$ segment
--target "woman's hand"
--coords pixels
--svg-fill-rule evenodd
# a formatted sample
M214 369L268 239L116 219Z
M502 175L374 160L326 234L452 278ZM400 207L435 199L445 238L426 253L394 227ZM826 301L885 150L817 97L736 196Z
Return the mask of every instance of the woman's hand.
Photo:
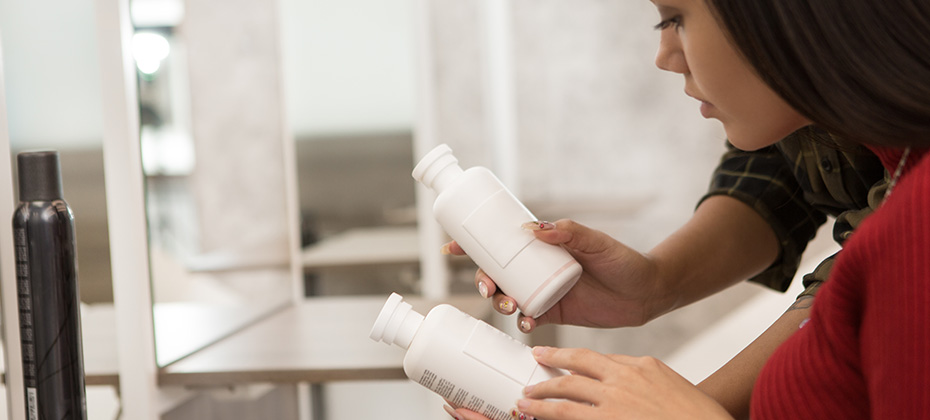
M546 347L536 347L533 352L538 362L548 366L572 371L573 375L559 377L530 386L524 389L525 398L517 401L517 407L526 419L564 420L669 419L732 419L723 407L659 360L649 357L633 357L621 355L606 355L584 349L562 349ZM447 408L451 416L459 420L487 420L487 418L469 410Z
M599 419L732 419L723 407L659 360L649 357L633 357L621 355L606 355L585 349L561 349L546 347L536 347L533 352L538 362L547 366L569 370L573 375L559 377L528 387L524 391L526 398L518 401L517 408L526 415L547 420L574 419L594 420Z
M591 229L570 220L561 220L554 223L540 222L527 225L542 242L564 246L581 265L584 270L578 283L554 306L536 319L523 315L517 320L521 330L528 333L537 326L551 323L598 327L639 326L670 309L673 301L657 279L657 267L649 257L626 246L602 232ZM500 291L493 280L479 269L475 277L475 285L483 297L493 297L494 309L508 316L517 310L514 300ZM445 246L445 252L456 255L465 255L464 251L454 241Z

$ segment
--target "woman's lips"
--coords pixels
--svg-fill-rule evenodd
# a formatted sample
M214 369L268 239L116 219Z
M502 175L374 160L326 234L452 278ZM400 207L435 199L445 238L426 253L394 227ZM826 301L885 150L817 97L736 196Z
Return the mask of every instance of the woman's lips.
M700 108L701 115L705 118L711 118L713 112L716 108L710 103L690 93L686 89L685 94L690 97L697 100L701 103Z
M702 116L705 118L710 118L712 117L712 113L715 109L715 107L711 104L710 103L705 101L701 101L700 111Z

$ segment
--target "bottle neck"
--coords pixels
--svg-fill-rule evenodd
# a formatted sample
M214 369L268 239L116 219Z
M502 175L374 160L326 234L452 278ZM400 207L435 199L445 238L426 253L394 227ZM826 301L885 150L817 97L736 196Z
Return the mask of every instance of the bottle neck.
M408 349L417 331L424 320L424 316L410 309L403 317L394 340L394 344L398 345L404 349Z
M454 162L443 168L436 174L431 183L430 186L436 193L441 193L459 177L464 173L463 169L457 164Z
M425 155L418 163L413 170L412 174L413 178L437 193L441 193L444 190L460 175L464 172L458 164L458 161L452 153L451 148L444 144L438 146Z
M369 335L371 339L389 344L395 344L405 349L410 345L425 317L414 311L409 303L403 301L403 297L393 292L382 308Z

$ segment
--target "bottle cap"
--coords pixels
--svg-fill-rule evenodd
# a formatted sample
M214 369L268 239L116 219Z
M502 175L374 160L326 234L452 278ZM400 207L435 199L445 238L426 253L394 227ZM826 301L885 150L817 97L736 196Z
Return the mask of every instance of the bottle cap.
M61 200L63 196L58 153L53 151L20 152L17 157L18 169L19 196L21 202L36 201L46 201Z
M375 322L370 333L370 339L377 341L382 341L388 344L396 344L404 349L408 348L416 332L424 318L422 315L412 310L412 306L408 303L404 302L402 296L396 293L392 293L385 303Z
M451 165L457 165L458 161L452 153L452 149L447 144L441 144L426 154L414 168L412 174L413 178L430 188L436 189L434 182L442 171Z

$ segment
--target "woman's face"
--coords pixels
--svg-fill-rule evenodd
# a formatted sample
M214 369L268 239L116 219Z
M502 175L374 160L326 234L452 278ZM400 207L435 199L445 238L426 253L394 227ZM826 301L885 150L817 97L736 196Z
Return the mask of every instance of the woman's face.
M684 75L685 81L685 93L701 102L700 112L706 118L715 118L722 122L730 142L739 149L754 150L774 144L794 131L810 123L764 83L730 43L704 0L652 0L659 12L661 21L657 27L661 32L660 44L656 58L656 64L660 69Z

